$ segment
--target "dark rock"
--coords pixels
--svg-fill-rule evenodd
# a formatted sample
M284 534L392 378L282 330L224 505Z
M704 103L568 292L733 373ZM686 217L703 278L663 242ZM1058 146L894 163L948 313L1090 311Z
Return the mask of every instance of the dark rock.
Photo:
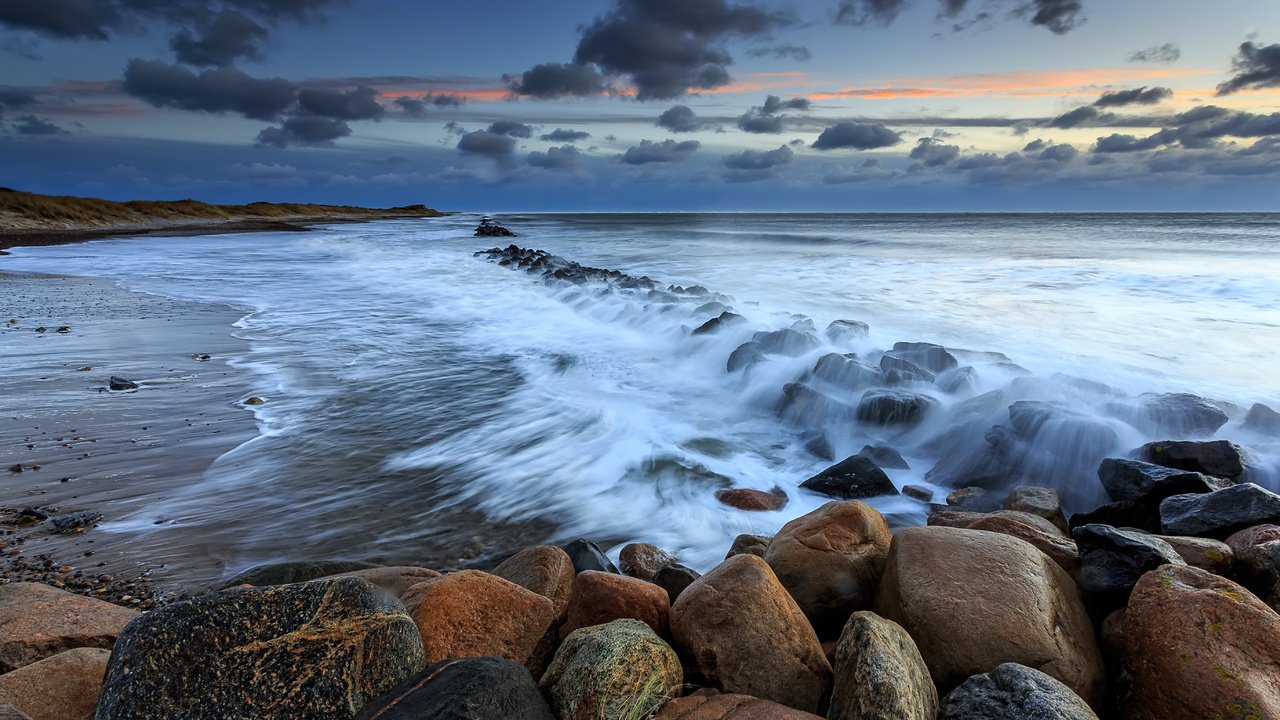
M727 371L731 373L739 369L747 368L763 359L765 354L762 346L756 342L745 342L731 353L726 363Z
M1091 524L1073 529L1073 534L1078 550L1078 567L1077 580L1096 608L1103 614L1119 609L1125 605L1133 588L1145 573L1165 564L1186 565L1185 561L1169 544L1151 535L1130 530L1122 530L1107 525Z
M1232 479L1237 478L1245 472L1244 460L1248 456L1243 449L1234 443L1224 440L1213 441L1164 441L1149 443L1141 448L1140 455L1145 461L1168 468Z
M834 452L824 432L815 428L801 434L800 439L806 451L820 459L830 461L834 460Z
M681 593L690 585L702 575L684 565L676 564L670 564L662 567L654 574L652 582L667 591L670 603L674 604Z
M701 315L711 314L712 315L717 315L730 309L729 307L717 301L712 301L703 304L694 309L694 314Z
M824 495L844 500L851 500L900 494L897 489L885 473L869 458L859 454L848 458L801 483L800 487Z
M835 320L829 324L825 331L826 336L834 343L846 343L850 341L867 338L869 334L869 326L866 322L846 320Z
M276 587L227 590L151 611L130 622L114 648L96 715L99 720L219 719L250 716L261 719L349 718L423 668L423 650L418 630L399 602L367 582L353 577Z
M763 352L770 354L777 354L789 356L799 356L818 348L820 344L816 338L809 334L790 329L783 329L770 332L758 332L753 336L752 341L759 344Z
M1222 539L1236 532L1256 525L1280 523L1280 496L1252 483L1244 483L1205 494L1176 495L1165 499L1159 506L1163 534L1186 535Z
M915 382L920 383L933 383L936 377L933 373L918 366L909 360L887 352L880 360L880 368L887 384L899 384Z
M1005 363L1011 363L1013 360L1003 353L991 351L978 351L963 349L948 349L949 352L960 361L974 363L988 363L992 364Z
M925 502L931 502L933 498L933 490L923 486L909 484L902 487L902 494L907 496Z
M783 386L784 397L779 408L779 414L786 419L804 427L821 428L833 422L840 422L850 419L856 413L854 408L803 383L789 383Z
M715 332L725 327L745 322L745 318L729 311L725 311L718 316L707 321L697 328L692 331L691 335L700 335Z
M977 389L978 383L978 378L976 370L968 365L949 372L938 379L938 385L946 394L961 394L971 392Z
M819 358L812 371L813 377L834 387L851 390L877 386L883 383L884 379L882 372L879 368L860 361L856 356L851 354L843 355L835 353L829 353Z
M1187 436L1210 435L1228 421L1228 416L1220 407L1198 396L1189 394L1163 394L1159 395L1144 395L1132 400L1118 401L1107 404L1104 409L1141 430L1160 435Z
M1259 403L1253 405L1246 416L1244 423L1244 428L1266 435L1276 436L1280 434L1280 414L1265 405Z
M750 554L759 557L763 557L766 549L772 538L767 536L754 535L748 534L741 534L735 537L730 549L726 555L725 559L741 554Z
M1089 417L1055 403L1035 401L1017 401L1009 406L1010 424L1022 437L1032 440L1046 439L1064 446L1079 445L1092 449L1110 450L1117 442L1117 435L1112 428Z
M12 473L20 473L24 471L23 465L19 464L14 464L8 468L8 471Z
M956 358L942 346L930 343L897 342L891 350L896 356L909 360L918 366L936 374L954 369L959 365Z
M579 573L590 570L621 574L618 569L595 543L585 539L579 538L562 547L572 560L575 571Z
M652 544L644 543L632 543L624 546L620 552L619 563L622 573L628 576L646 581L652 581L655 573L662 567L676 562L677 558L673 555Z
M912 426L920 423L931 410L939 405L933 398L924 395L898 390L868 390L862 397L856 411L856 416L859 421L870 424L883 425L899 425Z
M66 533L85 528L93 524L102 519L102 514L97 512L85 511L54 518L50 521L53 526L52 532L57 533Z
M856 612L845 626L838 642L834 663L834 688L828 720L935 720L938 707L938 696L928 669L911 637L898 625L869 612Z
M877 465L882 468L910 470L910 466L897 450L886 445L864 445L858 454L872 460Z
M1102 505L1090 511L1073 513L1068 520L1069 527L1074 528L1090 524L1100 524L1137 529L1152 533L1160 533L1161 529L1158 503L1141 500L1119 501Z
M115 376L111 376L109 380L109 388L114 391L124 391L138 389L139 385L135 382Z
M420 720L426 718L439 720L556 720L529 671L524 666L502 658L484 657L444 660L402 683L386 695L366 706L356 720Z
M505 227L495 224L491 218L486 217L481 220L479 226L474 230L473 237L514 237L517 235Z
M1180 494L1207 493L1230 486L1230 482L1212 478L1200 473L1174 469L1136 460L1109 458L1102 461L1097 474L1109 496L1116 501L1142 501L1150 503L1157 503L1167 497Z
M1003 663L988 673L972 676L943 699L937 720L1097 720L1097 716L1087 704L1064 684L1040 671L1014 663Z
M222 584L218 589L223 589L245 585L263 587L304 582L349 572L377 568L382 566L373 563L341 560L327 560L323 561L306 561L275 563L259 565L239 573Z
M716 492L716 497L721 503L737 509L749 511L777 511L786 506L788 499L785 493L779 489L772 492L750 489L738 488L721 490Z

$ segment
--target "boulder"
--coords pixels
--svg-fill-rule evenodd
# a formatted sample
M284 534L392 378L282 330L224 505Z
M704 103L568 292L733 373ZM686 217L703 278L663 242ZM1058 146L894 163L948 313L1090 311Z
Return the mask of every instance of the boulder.
M653 580L654 575L661 567L678 562L678 558L652 544L644 543L631 543L623 547L619 556L619 564L623 574L635 578L649 582Z
M739 694L721 694L714 691L701 690L691 695L670 701L657 716L655 720L822 720L820 716L790 708L770 701Z
M898 496L899 492L887 475L869 457L859 454L849 457L801 483L800 487L824 495L844 500L851 500L894 495Z
M1078 566L1078 549L1075 542L1062 534L1058 528L1043 518L1018 511L1001 511L993 513L984 514L966 524L954 526L999 533L1021 539L1031 544L1044 553L1068 573L1075 573Z
M1104 670L1091 623L1073 579L1047 556L1025 541L997 533L945 527L914 527L901 530L895 535L876 603L876 613L901 625L912 635L941 693L948 692L972 675L990 671L1007 661L1034 666L1059 680L1093 705L1101 702L1104 690Z
M138 612L95 599L69 593L41 583L19 582L0 586L0 673L6 673L48 657L79 647L110 649L126 626L138 616Z
M1174 495L1162 501L1159 509L1163 534L1186 535L1222 539L1240 530L1263 524L1280 524L1280 496L1252 483L1244 483L1205 494Z
M1119 400L1107 404L1104 409L1139 429L1154 435L1175 436L1202 436L1212 434L1228 421L1228 416L1219 406L1195 395L1181 394L1148 394L1132 399Z
M953 395L973 392L978 389L978 373L972 366L965 366L946 373L936 381L944 393Z
M682 666L676 653L644 623L631 619L619 619L607 624L579 629L567 637L541 681L540 686L559 720L597 720L601 718L643 718L655 713L670 699L678 695L683 682Z
M866 339L869 335L869 326L866 322L847 320L835 320L830 323L824 332L831 342L839 344L847 343L855 340Z
M945 499L947 506L964 511L984 511L995 510L998 506L997 501L986 488L972 486L959 488L947 494Z
M426 664L433 664L443 659L490 656L502 657L527 666L536 676L545 665L550 649L542 641L558 618L551 600L497 576L473 570L463 570L415 585L402 598L405 608L420 632Z
M510 557L495 568L492 574L529 590L550 600L557 618L563 618L568 606L576 571L569 556L562 548L547 545L528 547Z
M363 579L388 591L393 595L398 597L402 595L412 586L427 580L440 577L439 573L429 569L413 566L390 566L340 573L331 577L355 577Z
M913 426L919 424L939 404L932 397L900 390L879 389L870 390L863 394L856 410L856 418L863 423L885 426Z
M803 383L786 383L783 388L783 397L778 409L781 417L802 427L815 428L822 428L833 422L841 422L852 418L855 411L853 407Z
M368 582L357 578L337 578L292 585L226 590L148 612L134 620L121 635L111 657L96 716L98 720L218 719L251 716L258 719L351 718L361 708L424 668L421 636L399 602Z
M674 604L679 595L690 585L702 576L692 569L680 564L671 564L662 567L654 575L652 583L666 591L670 603Z
M1109 458L1102 461L1097 474L1109 496L1115 501L1137 501L1155 504L1172 495L1210 492L1230 486L1230 482L1207 476L1201 473L1169 468L1143 461Z
M1246 416L1244 423L1245 428L1264 435L1275 436L1280 435L1280 414L1266 405L1258 403L1252 406Z
M929 672L912 639L901 627L870 612L857 612L850 618L839 639L834 662L834 689L827 720L934 720L938 709L938 695Z
M619 571L595 542L579 538L567 544L563 548L570 558L576 573L591 570L620 574Z
M864 445L858 454L870 459L881 468L910 470L910 466L897 450L887 445Z
M927 487L919 485L907 484L902 487L902 494L917 500L928 503L933 500L934 491Z
M1241 586L1222 577L1190 566L1166 565L1144 575L1132 593L1123 620L1122 688L1118 694L1126 720L1166 720L1170 718L1280 718L1280 616Z
M224 589L249 585L260 587L298 583L325 578L360 570L376 569L383 566L372 563L358 561L336 560L273 563L258 565L239 573L223 583L219 589Z
M752 341L760 346L761 351L767 354L776 354L795 357L805 354L820 347L820 342L812 335L792 329L782 329L777 331L765 332L758 332L752 337Z
M111 652L100 648L76 648L44 659L0 676L0 701L7 702L36 720L87 720L93 717Z
M745 322L747 320L740 315L729 311L724 311L718 316L707 321L692 331L691 335L699 335L717 332L721 329Z
M1165 542L1183 559L1186 564L1218 574L1225 575L1229 573L1234 561L1234 554L1230 546L1221 541L1188 536L1167 536L1155 535L1156 538Z
M764 559L804 613L820 637L836 638L852 613L871 607L893 536L885 519L875 508L855 501L829 503L784 525L774 537L765 552Z
M989 672L971 677L944 698L937 720L1097 720L1097 716L1089 706L1068 687L1045 673L1016 663L1005 663Z
M786 506L788 499L783 491L767 492L760 490L741 488L719 490L715 493L716 497L721 503L737 509L749 511L777 511Z
M1046 519L1065 533L1069 533L1070 529L1062 509L1061 500L1057 492L1049 487L1019 486L1010 491L1003 504L1004 509L1028 513Z
M402 683L387 694L365 707L356 720L420 720L427 718L434 720L557 720L529 672L523 665L498 657L482 657L443 660Z
M764 359L765 352L762 346L756 342L746 342L736 348L729 356L726 364L727 372L732 373L738 370L747 368Z
M829 353L818 359L812 371L813 377L833 387L850 390L881 385L884 379L882 372L879 368L861 361L854 354Z
M832 687L832 671L812 626L763 559L745 554L731 557L692 584L680 596L671 610L671 628L677 644L712 686L724 692L746 694L812 713L820 712Z
M939 373L954 369L959 365L956 358L942 346L930 343L908 342L896 342L891 351L898 356L912 361L917 365L934 373Z
M1143 500L1127 500L1104 504L1090 511L1078 512L1071 515L1068 520L1069 527L1074 528L1089 524L1100 524L1137 529L1154 534L1161 532L1158 502L1151 502Z
M989 513L951 510L945 509L941 506L934 506L927 519L927 526L933 526L967 528L973 523L989 516Z
M111 376L109 379L109 389L113 391L122 391L135 390L139 388L139 384L129 380L115 376Z
M764 553L772 539L771 537L765 536L746 534L741 534L736 536L724 560L739 554L749 554L763 557Z
M1236 479L1244 473L1247 454L1239 445L1225 440L1203 441L1171 441L1167 440L1145 444L1139 452L1144 461L1169 468L1230 479Z
M881 357L879 366L886 384L894 385L906 383L933 383L937 377L931 372L919 366L910 360L892 353L887 353Z
M1235 567L1239 579L1267 604L1280 611L1280 525L1260 525L1238 532L1227 538L1226 543L1232 551L1237 561Z
M630 577L595 571L585 571L576 576L566 622L560 629L561 638L580 628L604 624L620 619L634 619L644 622L660 636L668 637L670 599L666 590L652 583Z
M1152 535L1130 530L1124 530L1101 524L1092 524L1075 528L1073 536L1079 549L1079 567L1077 578L1081 588L1095 605L1101 616L1123 607L1127 603L1130 592L1144 574L1164 564L1184 565L1185 561L1170 545Z

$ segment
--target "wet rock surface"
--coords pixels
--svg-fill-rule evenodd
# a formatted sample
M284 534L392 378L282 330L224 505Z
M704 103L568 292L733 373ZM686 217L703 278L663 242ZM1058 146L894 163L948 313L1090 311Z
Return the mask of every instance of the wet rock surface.
M1163 534L1186 535L1223 539L1238 531L1260 524L1280 524L1280 496L1253 483L1246 483L1204 494L1175 495L1163 500L1159 506Z
M1167 440L1145 444L1139 452L1143 460L1165 467L1230 479L1236 479L1244 473L1247 454L1240 446L1226 440L1204 441L1178 441Z
M844 500L852 500L876 497L898 495L899 491L890 479L872 459L862 454L858 454L849 457L801 483L800 487L824 495Z
M954 690L943 700L937 720L1098 720L1090 706L1064 685L1053 678L1034 669L1013 663L1005 663L990 672L971 677Z
M420 720L427 717L436 720L557 720L525 666L501 658L482 657L443 660L402 683L385 695L366 706L356 720Z

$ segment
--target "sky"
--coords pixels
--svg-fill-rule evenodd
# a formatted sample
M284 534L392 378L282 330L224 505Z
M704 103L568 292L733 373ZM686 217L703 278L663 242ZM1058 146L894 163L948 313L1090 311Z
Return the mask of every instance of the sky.
M127 199L199 199L217 202L289 201L388 206L422 203L448 211L1280 211L1280 3L1275 0L659 0L495 0L461 3L396 0L0 0L0 185L35 192Z

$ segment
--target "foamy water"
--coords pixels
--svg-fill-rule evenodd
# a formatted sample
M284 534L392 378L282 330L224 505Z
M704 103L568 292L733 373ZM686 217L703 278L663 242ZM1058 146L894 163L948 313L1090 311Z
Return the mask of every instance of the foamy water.
M1055 461L1030 465L1034 481L1054 483L1077 509L1105 500L1094 474L1099 459L1163 438L1111 408L1147 392L1190 392L1221 402L1232 419L1215 434L1247 445L1257 459L1254 478L1274 487L1280 444L1241 428L1244 410L1257 401L1280 409L1280 216L977 216L705 215L503 216L521 244L589 265L710 290L749 321L716 334L689 335L714 313L692 301L670 302L600 284L555 283L472 256L495 243L471 237L478 216L335 226L317 232L116 240L13 251L0 269L111 276L133 290L244 307L237 333L250 341L250 352L234 362L252 371L261 436L216 461L204 479L103 528L123 532L200 532L220 538L233 568L262 560L338 554L404 556L469 537L470 525L548 527L552 538L656 542L695 566L711 566L738 532L772 533L785 521L827 501L797 485L830 464L806 451L800 433L819 426L840 459L871 442L896 446L913 469L888 471L895 483L947 487L929 469L981 449L987 429L1010 422L1008 406L1021 399L1049 402L1058 414L1037 436L1035 450ZM956 394L915 386L941 403L922 425L905 431L875 427L834 414L778 412L784 385L802 379L827 352L853 353L873 364L897 341L926 341L974 351L998 351L1026 370L974 359L977 386ZM811 319L822 346L798 357L770 356L745 372L727 373L726 357L757 331L806 326L800 314ZM713 493L722 487L781 488L791 500L781 512L749 513L720 505ZM927 506L904 497L871 500L897 523L923 522ZM869 322L870 337L836 343L821 333L836 318ZM486 553L510 550L490 534L483 539Z

